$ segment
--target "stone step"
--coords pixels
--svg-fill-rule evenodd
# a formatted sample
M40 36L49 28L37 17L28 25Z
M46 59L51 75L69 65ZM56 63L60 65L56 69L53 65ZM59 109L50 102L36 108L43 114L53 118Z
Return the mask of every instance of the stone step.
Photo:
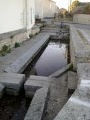
M21 88L24 84L25 80L25 75L23 74L7 73L2 73L4 74L0 74L0 83L4 85L5 85L6 88L5 89L7 94L14 95L18 95Z
M50 79L47 77L35 76L31 75L29 79L28 77L28 79L24 85L25 93L27 97L32 97L36 91L37 90L43 87L49 87L50 83Z
M48 87L44 87L36 91L35 95L34 96L30 106L28 110L24 120L42 120L43 116L44 116L44 112L46 108L49 91L49 88Z
M32 59L39 51L42 47L49 39L50 35L45 35L42 39L33 46L25 53L15 61L15 62L5 69L5 72L10 73L22 73L23 71L32 60Z
M2 84L0 84L0 99L1 99L4 93L5 86Z
M77 87L77 78L78 80L77 75L75 72L69 71L68 74L68 94L72 94Z

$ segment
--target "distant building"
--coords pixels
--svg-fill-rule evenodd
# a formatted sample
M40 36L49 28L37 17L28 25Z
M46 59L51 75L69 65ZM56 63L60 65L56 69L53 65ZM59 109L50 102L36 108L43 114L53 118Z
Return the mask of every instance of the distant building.
M55 2L51 0L35 0L35 14L36 18L41 18L39 19L46 18L54 17L55 13L57 13L57 9L58 10Z
M35 5L34 0L0 0L0 47L4 44L5 44L9 45L11 41L12 43L11 45L18 41L19 39L19 42L24 40L29 36L29 32L30 32L32 27L35 23Z

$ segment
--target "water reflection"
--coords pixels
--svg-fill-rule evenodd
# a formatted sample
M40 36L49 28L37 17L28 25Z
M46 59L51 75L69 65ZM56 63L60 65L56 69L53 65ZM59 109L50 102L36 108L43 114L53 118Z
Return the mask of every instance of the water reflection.
M33 72L34 70L36 74L42 76L48 76L52 74L53 73L67 64L67 48L66 46L68 45L64 44L60 43L61 42L50 41L47 47L41 56L36 63L33 68Z

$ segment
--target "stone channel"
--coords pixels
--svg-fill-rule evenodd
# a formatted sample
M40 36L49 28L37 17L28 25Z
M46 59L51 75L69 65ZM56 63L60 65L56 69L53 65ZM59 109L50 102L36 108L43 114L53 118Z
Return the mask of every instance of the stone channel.
M57 71L48 77L31 75L26 81L25 76L26 75L22 74L22 73L27 66L37 54L41 49L48 41L50 37L50 32L46 35L44 37L25 53L21 56L14 62L6 68L4 73L2 74L0 74L0 99L3 95L4 94L15 95L15 96L19 95L19 93L23 88L25 91L25 96L27 96L29 98L33 97L32 98L31 104L29 103L31 105L26 105L28 106L26 112L27 110L27 112L24 119L23 117L22 120L43 120L47 106L47 102L49 98L50 90L50 85L56 77L57 78L58 78L65 73L70 69L71 70L73 63L73 71L77 71L74 73L69 71L68 74L68 80L67 78L68 84L68 94L72 94L69 99L56 116L56 117L52 119L57 120L89 120L90 118L90 62L89 64L90 60L90 52L89 37L85 32L85 31L77 29L72 25L70 25L70 48L71 64L68 65ZM17 114L13 115L16 116L17 116Z

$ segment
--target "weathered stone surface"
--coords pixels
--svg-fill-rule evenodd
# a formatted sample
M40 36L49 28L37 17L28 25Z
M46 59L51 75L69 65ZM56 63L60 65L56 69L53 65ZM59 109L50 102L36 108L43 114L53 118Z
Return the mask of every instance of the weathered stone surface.
M36 91L35 95L34 96L30 106L28 110L24 120L42 120L44 113L44 111L46 107L47 97L48 99L49 88L48 87L44 87Z
M85 43L87 42L85 41L84 41L82 37L78 34L77 30L71 25L70 28L70 50L71 58L71 62L73 62L73 66L75 71L77 67L78 62L79 63L83 63L88 61L89 59L90 61L90 45Z
M78 81L78 85L89 86L90 84L89 85L90 79L90 63L79 63L77 66L77 71L79 80Z
M4 93L5 86L2 84L0 84L0 99L1 99Z
M37 89L39 89L46 86L47 88L50 84L50 82L48 78L48 77L34 76L30 76L30 77L26 82L24 85L25 91L26 96L29 97L33 96Z
M0 83L4 84L5 85L7 94L12 94L16 95L20 93L19 92L20 89L23 85L25 81L25 75L21 74L9 73L2 73L4 74L0 74Z
M75 72L69 71L68 74L68 94L70 94L74 92L74 91L77 87L77 74Z
M5 72L10 73L22 73L22 72L31 61L33 56L34 58L35 54L37 54L41 47L48 41L49 37L49 35L45 35L42 39L43 40L41 40L33 46L24 54L20 57L12 64L7 68L6 67Z
M78 66L77 69L78 77L79 79L78 86L75 92L74 93L62 109L59 113L54 120L89 120L90 118L90 63L80 63L76 66Z
M60 69L48 77L59 77L69 70L72 66L72 63L71 63L66 66Z

